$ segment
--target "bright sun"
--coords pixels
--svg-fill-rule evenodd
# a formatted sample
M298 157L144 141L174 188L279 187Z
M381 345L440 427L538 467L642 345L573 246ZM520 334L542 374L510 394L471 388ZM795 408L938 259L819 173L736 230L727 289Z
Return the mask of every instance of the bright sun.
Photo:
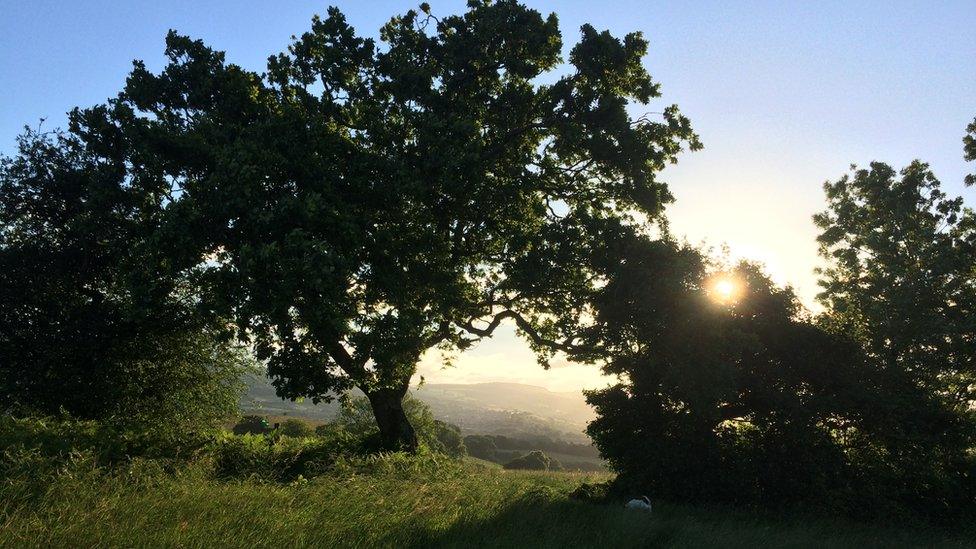
M712 294L714 299L722 303L729 303L735 301L739 294L741 289L738 282L731 278L726 277L722 277L715 280L712 284Z

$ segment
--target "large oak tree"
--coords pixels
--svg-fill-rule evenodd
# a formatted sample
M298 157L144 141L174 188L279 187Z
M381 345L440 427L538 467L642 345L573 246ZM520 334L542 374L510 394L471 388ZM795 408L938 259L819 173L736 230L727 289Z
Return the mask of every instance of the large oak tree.
M421 354L433 347L458 350L492 334L502 321L512 321L544 360L555 352L574 348L580 319L587 317L589 294L602 283L584 257L600 246L604 230L655 216L671 196L658 174L685 146L700 147L697 137L675 106L634 119L627 108L659 97L659 88L641 65L649 44L638 32L620 39L585 24L565 63L556 15L546 17L513 1L471 1L465 14L437 19L426 5L390 20L381 30L379 42L359 36L335 7L292 43L287 52L269 58L266 74L255 74L225 61L224 54L172 31L167 38L167 65L156 74L137 61L122 93L106 105L75 113L73 131L90 149L121 160L134 180L168 195L156 241L173 275L194 280L202 309L233 318L240 335L254 344L281 396L325 400L356 386L369 397L385 446L414 448L417 439L400 405Z

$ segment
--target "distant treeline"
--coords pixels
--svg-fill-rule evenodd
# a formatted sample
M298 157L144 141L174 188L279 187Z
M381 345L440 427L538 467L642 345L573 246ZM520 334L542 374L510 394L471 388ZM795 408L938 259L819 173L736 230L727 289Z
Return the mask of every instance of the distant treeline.
M484 459L494 460L490 456L499 451L518 451L528 449L536 449L550 452L595 459L601 458L596 447L590 444L583 444L567 442L546 437L522 437L518 438L501 435L468 435L464 437L464 442L470 455Z

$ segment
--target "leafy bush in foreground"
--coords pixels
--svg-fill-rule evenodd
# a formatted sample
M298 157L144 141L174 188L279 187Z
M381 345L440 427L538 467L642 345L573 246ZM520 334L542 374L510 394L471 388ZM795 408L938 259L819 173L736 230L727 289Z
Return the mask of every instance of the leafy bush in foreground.
M0 416L0 451L29 451L57 462L66 460L74 453L89 453L98 466L111 466L129 461L136 457L181 461L193 460L206 453L216 436L216 431L177 433L170 429L151 431L126 429L113 423L104 423L88 420L44 418L16 418L9 416Z
M214 456L215 472L219 478L255 478L272 481L290 481L300 477L307 478L321 473L334 463L339 449L330 441L318 439L298 438L287 436L246 435L242 436L222 437L214 445L212 452Z
M289 481L302 476L307 477L319 474L336 462L338 456L354 456L364 451L363 441L345 432L335 432L327 436L298 438L277 433L234 435L217 431L177 435L168 430L156 432L123 430L114 425L90 421L27 418L23 420L0 415L0 449L7 464L21 461L15 456L26 457L47 464L49 469L55 469L81 455L88 456L93 467L109 470L129 466L133 461L150 460L171 470L187 467L191 462L210 470L218 478L255 478L271 481Z
M315 434L313 427L304 421L296 418L291 418L286 420L279 426L278 431L280 435L299 438L304 437L309 437Z
M159 239L151 236L165 207L170 183L146 175L125 174L129 163L121 150L91 149L79 133L29 131L18 140L18 153L11 158L0 154L0 409L47 415L66 413L78 418L110 421L144 430L209 428L234 415L243 389L242 374L253 365L244 347L227 343L225 323L196 307L197 298L188 288L188 270L178 270L163 256ZM72 129L85 125L84 116L76 111L69 116Z

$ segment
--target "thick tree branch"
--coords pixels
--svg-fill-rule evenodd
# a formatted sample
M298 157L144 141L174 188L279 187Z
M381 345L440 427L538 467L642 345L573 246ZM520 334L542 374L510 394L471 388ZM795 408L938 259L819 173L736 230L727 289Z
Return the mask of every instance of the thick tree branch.
M360 381L365 381L368 375L364 365L359 363L347 349L339 342L334 342L329 349L328 354L345 373L355 380Z
M535 344L547 347L551 349L568 353L583 350L580 346L574 345L569 338L560 342L541 336L532 324L515 311L507 309L496 314L485 328L479 328L473 325L473 321L456 322L457 326L472 334L482 337L490 337L503 320L508 319L514 320L519 329L523 331Z

